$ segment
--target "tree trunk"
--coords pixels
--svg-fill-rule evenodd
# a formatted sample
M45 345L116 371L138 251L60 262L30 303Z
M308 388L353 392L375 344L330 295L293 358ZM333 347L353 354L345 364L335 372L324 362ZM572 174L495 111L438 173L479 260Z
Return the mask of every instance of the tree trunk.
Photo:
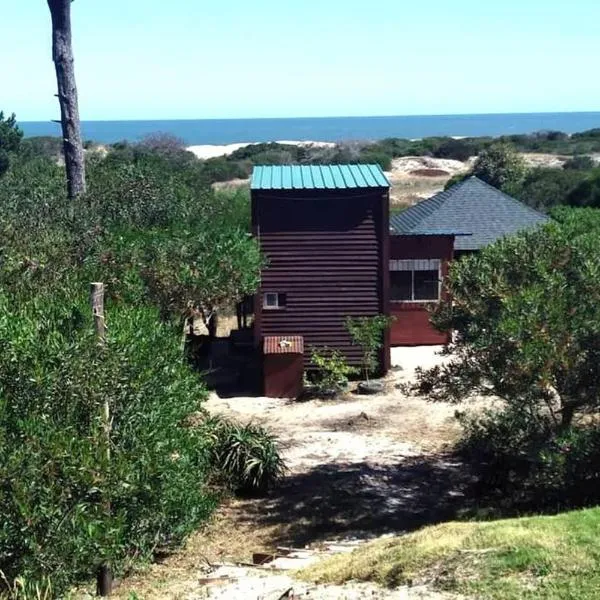
M561 411L561 420L560 429L564 431L571 427L575 412L578 405L574 402L568 402L570 403L565 403Z
M67 180L67 189L69 198L74 199L84 193L86 188L84 154L81 134L72 44L70 5L72 0L47 0L51 15L52 23L52 50L56 73L63 139L63 143Z

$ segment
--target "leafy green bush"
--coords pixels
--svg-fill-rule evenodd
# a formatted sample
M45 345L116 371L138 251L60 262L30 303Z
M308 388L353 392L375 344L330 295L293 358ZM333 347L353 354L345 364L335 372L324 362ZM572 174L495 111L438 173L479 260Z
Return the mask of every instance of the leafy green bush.
M376 315L371 317L347 317L346 322L346 327L352 339L353 344L360 346L362 353L362 369L366 381L369 381L369 376L379 368L378 353L383 346L383 337L385 330L391 326L394 318L383 315Z
M533 479L533 486L543 494L546 499L561 504L581 505L586 504L597 504L600 499L600 430L596 427L588 427L566 431L551 440L539 451L537 464Z
M316 386L318 391L325 393L336 393L342 391L348 385L349 377L358 371L353 367L349 366L344 356L337 350L331 350L325 347L321 349L313 348L311 351L311 362L314 368L311 372L311 383Z
M92 577L100 562L107 561L120 573L133 561L151 558L155 552L175 546L211 513L215 500L207 490L208 452L203 434L185 423L189 416L200 409L206 391L196 375L181 360L178 332L160 324L157 310L141 307L108 308L109 334L106 347L98 348L85 301L79 302L66 293L26 300L0 295L0 482L0 503L4 509L0 527L0 568L9 582L20 576L34 584L50 573L55 594L74 582ZM107 401L111 414L110 458L107 454L102 410Z
M589 170L595 167L596 165L595 161L589 156L581 155L576 155L566 161L563 165L563 169L568 170Z
M211 464L220 481L225 483L234 493L244 495L263 494L283 476L286 470L285 463L281 457L274 437L266 429L253 423L239 424L221 417L211 417L205 423L208 438Z
M360 152L359 163L366 164L379 164L384 171L390 171L392 167L392 157L384 152L371 150L367 148Z
M442 142L433 155L439 158L459 160L460 161L467 161L472 156L476 155L478 150L470 140L466 139L449 139L449 140Z
M576 189L586 176L585 171L571 169L563 170L555 168L544 168L538 167L529 170L516 195L521 201L538 210L546 211L555 206L567 203L570 194Z

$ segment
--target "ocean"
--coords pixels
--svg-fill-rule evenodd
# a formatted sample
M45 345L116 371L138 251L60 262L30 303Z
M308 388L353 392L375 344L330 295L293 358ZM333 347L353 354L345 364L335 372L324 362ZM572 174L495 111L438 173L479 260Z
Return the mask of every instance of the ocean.
M412 116L292 118L254 119L147 120L133 121L86 121L82 123L84 139L104 143L112 143L123 140L136 141L149 134L160 132L168 133L183 139L186 145L222 144L284 140L326 141L330 142L378 140L388 137L396 137L412 139L433 136L493 136L535 132L545 130L555 130L572 133L600 126L600 112L534 113ZM59 125L51 122L20 122L26 136L60 136Z

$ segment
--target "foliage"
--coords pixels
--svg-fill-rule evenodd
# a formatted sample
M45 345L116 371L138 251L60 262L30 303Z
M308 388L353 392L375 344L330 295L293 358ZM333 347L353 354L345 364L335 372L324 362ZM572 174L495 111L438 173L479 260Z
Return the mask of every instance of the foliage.
M544 168L538 167L529 170L516 195L521 201L538 210L547 211L555 206L567 203L570 195L586 177L586 172L572 169L564 170L553 168Z
M499 241L478 253L453 264L446 284L452 300L441 301L433 315L433 323L443 331L453 331L456 341L449 350L454 360L423 375L421 388L437 397L461 400L473 393L499 396L510 406L534 416L547 411L556 429L570 426L574 414L584 409L597 409L600 380L600 307L597 300L600 295L600 253L598 249L598 237L600 233L600 215L593 210L565 210L555 213L561 223L551 223L541 228Z
M491 146L480 153L474 165L472 174L493 186L509 194L514 194L521 184L526 174L526 166L524 160L518 153L513 146L505 143L498 143Z
M458 160L464 162L468 160L472 156L476 155L480 149L473 140L465 139L453 139L451 138L441 143L434 153L435 156L439 158Z
M107 559L119 573L133 560L148 559L156 552L176 545L209 514L215 502L206 491L207 455L204 438L197 429L183 424L190 414L198 410L206 393L197 376L181 361L177 332L159 323L156 310L139 307L108 308L109 334L106 348L98 349L85 299L66 289L64 293L19 300L4 294L0 297L0 381L2 389L0 423L0 500L4 511L0 531L0 569L9 581L21 576L33 584L51 573L53 589L58 593L72 582L92 576L98 564ZM109 403L111 415L110 460L106 455L101 413L104 401Z
M212 417L205 423L210 451L210 459L212 467L231 490L238 494L263 494L283 476L286 470L285 464L279 453L275 438L261 426L250 423L242 425L220 417Z
M346 322L346 327L352 339L353 344L360 346L362 353L362 369L367 382L369 379L369 375L377 370L378 366L378 352L383 346L383 336L386 329L390 327L393 318L383 315L376 315L371 317L347 317Z
M312 383L316 386L318 390L327 393L332 391L336 393L346 388L350 376L356 373L356 369L348 365L344 356L337 350L331 350L327 347L320 349L316 348L312 348L311 353L311 362L314 367L312 374Z
M600 168L596 168L588 173L586 177L569 193L566 199L566 204L579 207L600 207Z
M5 510L0 525L0 568L8 582L25 581L32 594L50 574L53 594L61 594L71 583L92 577L99 562L108 561L119 572L181 542L211 512L216 500L206 486L215 468L208 444L211 431L191 425L189 416L199 410L206 393L203 384L182 358L180 318L184 300L194 304L229 302L255 285L261 263L257 245L250 237L248 194L222 194L209 189L201 162L186 156L124 145L105 158L97 152L88 157L89 190L77 203L67 203L63 171L54 158L27 151L17 153L9 171L0 180L0 291L0 502ZM105 281L108 342L102 349L96 344L87 302L89 281ZM100 408L108 399L112 418L110 457L108 462ZM245 465L251 479L268 478L266 467L257 466Z
M600 544L597 531L600 526L600 509L594 508L549 516L534 516L482 522L449 522L423 528L408 534L375 541L360 547L351 554L329 558L300 572L301 578L315 582L341 584L349 580L372 581L391 588L423 580L431 581L434 588L453 592L463 597L484 598L492 600L595 600L600 583Z
M18 152L23 134L17 125L16 117L13 113L9 118L5 118L4 113L0 110L0 177L9 170L11 159L11 155Z
M28 137L23 139L20 146L20 151L21 157L28 159L42 158L49 159L53 161L57 161L63 157L63 144L60 137L42 136L36 136L34 137Z
M595 167L596 163L590 156L580 155L576 155L566 161L563 165L563 169L568 170L589 170Z

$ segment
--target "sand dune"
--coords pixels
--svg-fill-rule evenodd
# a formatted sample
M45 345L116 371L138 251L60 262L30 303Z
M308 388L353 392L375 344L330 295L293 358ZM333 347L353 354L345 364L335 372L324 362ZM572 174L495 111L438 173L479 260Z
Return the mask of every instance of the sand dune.
M194 145L187 147L187 150L193 153L200 159L206 159L229 155L241 148L251 145L255 145L256 143L235 143L224 145ZM294 145L306 147L335 147L335 142L303 141L279 140L273 143L289 145Z

